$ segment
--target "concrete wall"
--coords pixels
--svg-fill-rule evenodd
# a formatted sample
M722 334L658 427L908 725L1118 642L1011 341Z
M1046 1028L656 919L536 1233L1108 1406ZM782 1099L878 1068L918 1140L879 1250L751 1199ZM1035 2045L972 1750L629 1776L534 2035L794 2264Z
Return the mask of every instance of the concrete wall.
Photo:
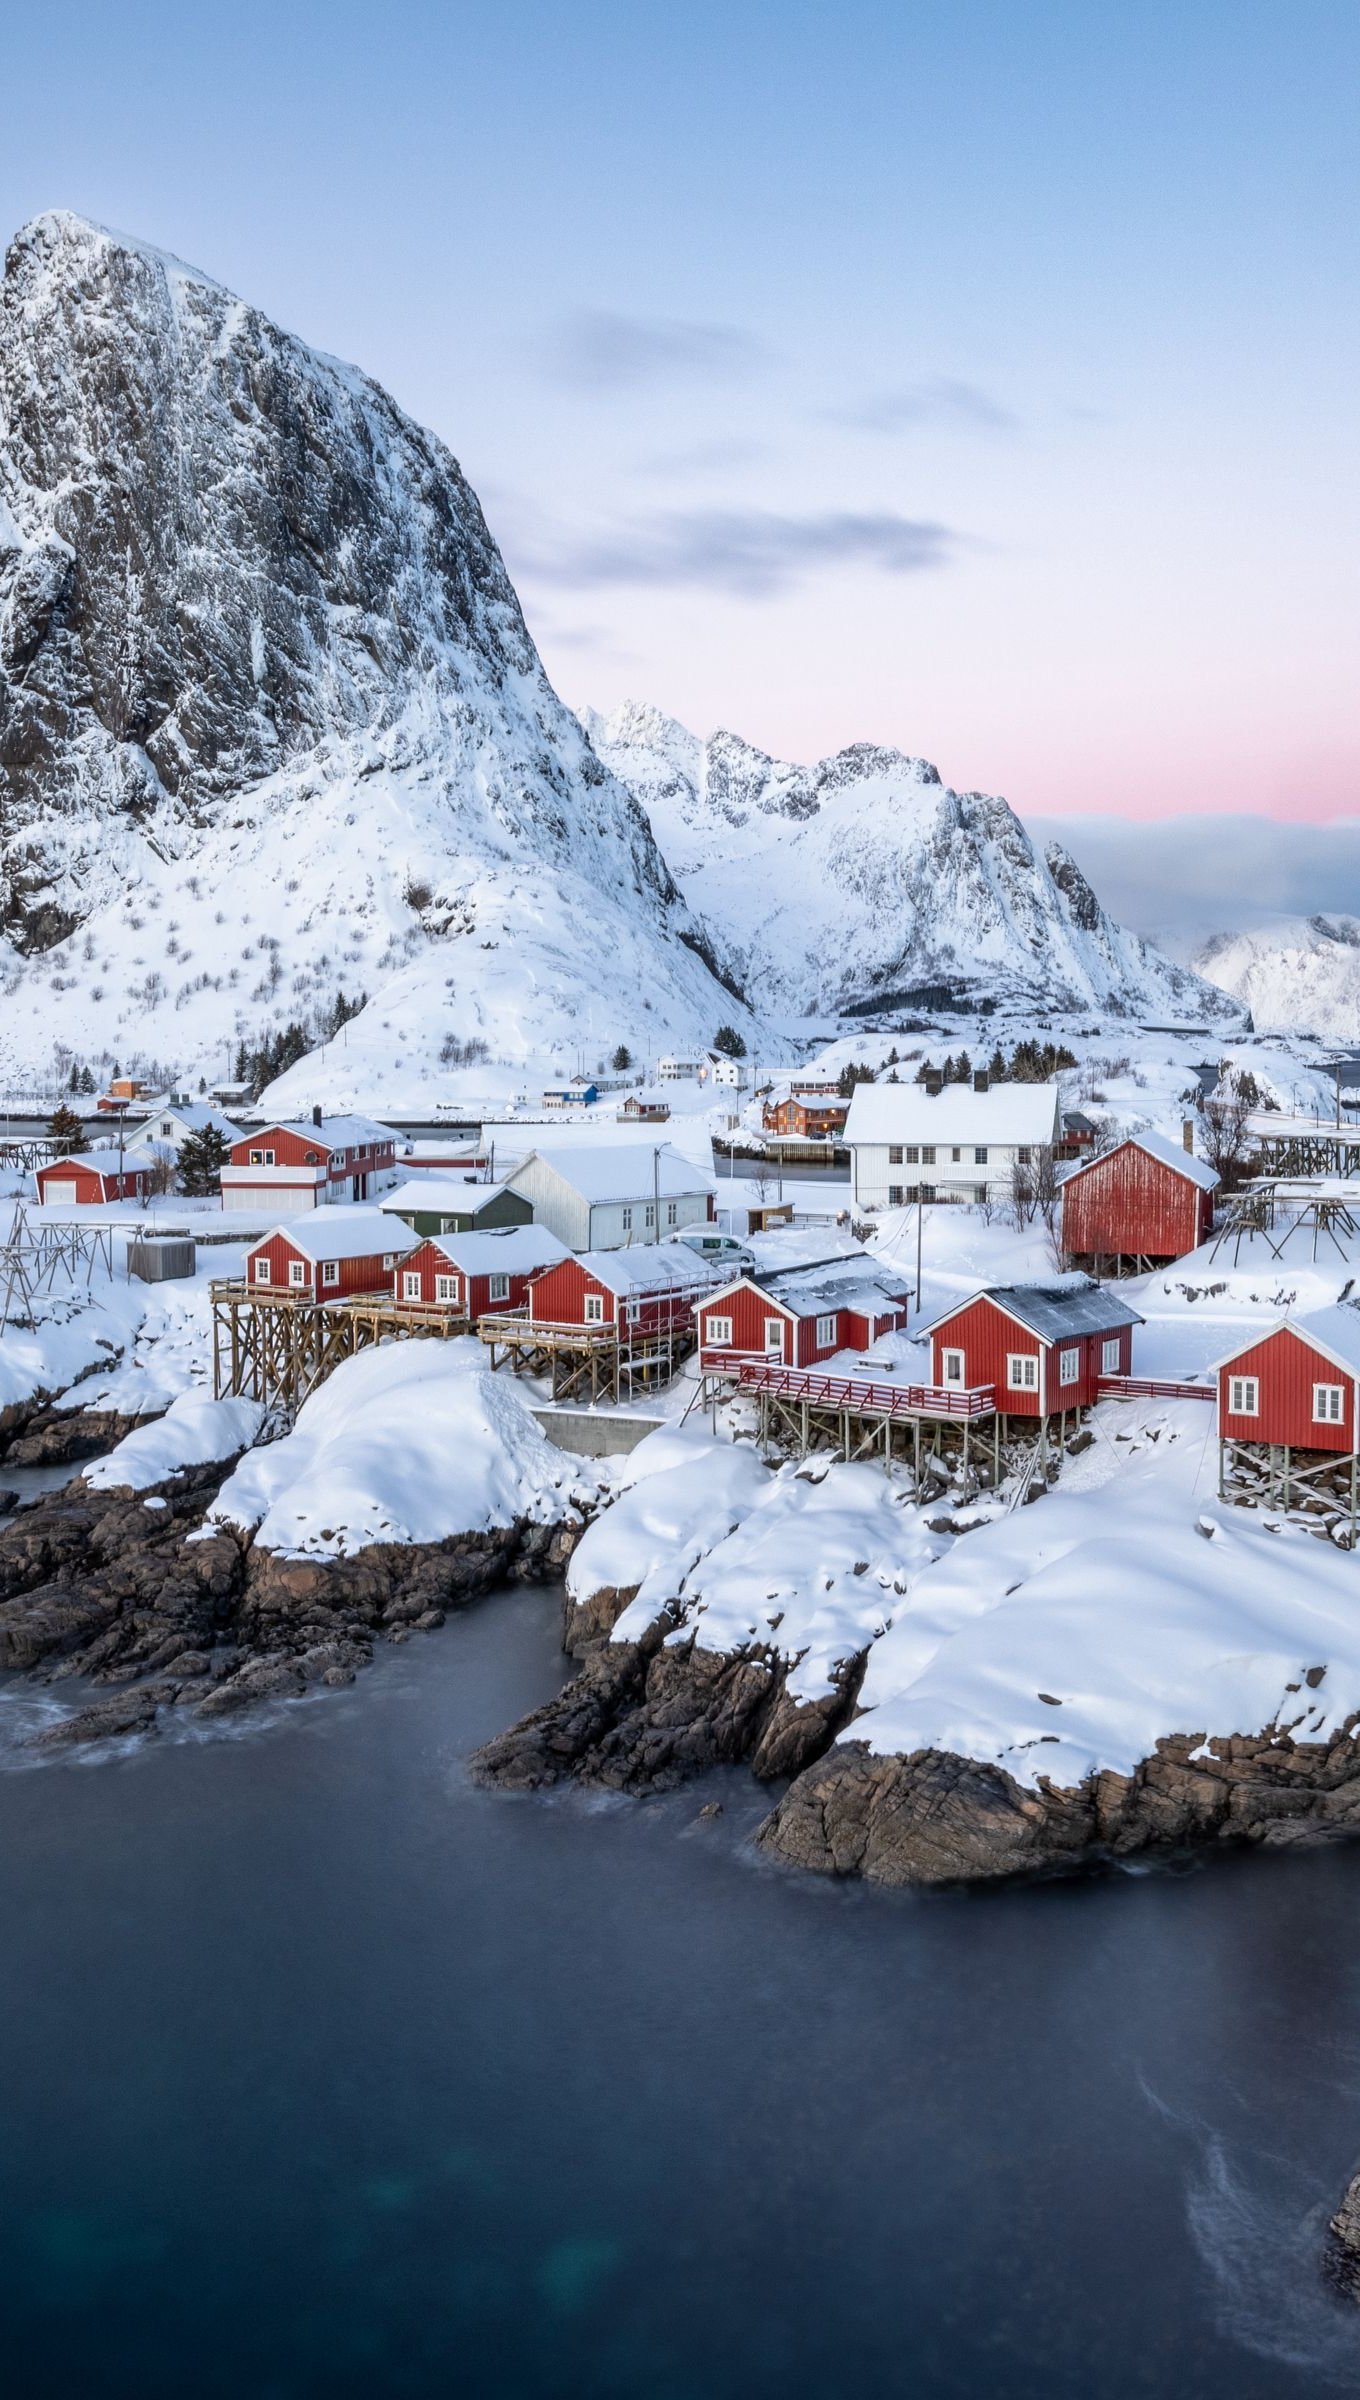
M544 1407L530 1411L550 1441L565 1451L579 1456L608 1457L629 1454L646 1435L658 1430L663 1420L631 1416L611 1415L584 1409Z

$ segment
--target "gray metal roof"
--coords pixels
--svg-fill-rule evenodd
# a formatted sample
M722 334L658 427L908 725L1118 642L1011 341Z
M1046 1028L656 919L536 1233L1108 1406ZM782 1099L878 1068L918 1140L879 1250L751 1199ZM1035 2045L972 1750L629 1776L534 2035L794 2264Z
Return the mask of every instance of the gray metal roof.
M1041 1283L979 1288L917 1328L918 1334L932 1332L980 1299L989 1299L1047 1343L1077 1335L1105 1332L1143 1323L1144 1319L1109 1287L1075 1275Z

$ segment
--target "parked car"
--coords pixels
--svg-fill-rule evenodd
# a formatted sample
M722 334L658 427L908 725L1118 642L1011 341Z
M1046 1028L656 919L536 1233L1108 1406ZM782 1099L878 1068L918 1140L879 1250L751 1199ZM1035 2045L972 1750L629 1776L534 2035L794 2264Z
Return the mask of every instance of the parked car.
M754 1264L754 1254L739 1239L712 1226L694 1225L666 1236L668 1241L688 1247L701 1257L731 1269L734 1276L750 1270Z

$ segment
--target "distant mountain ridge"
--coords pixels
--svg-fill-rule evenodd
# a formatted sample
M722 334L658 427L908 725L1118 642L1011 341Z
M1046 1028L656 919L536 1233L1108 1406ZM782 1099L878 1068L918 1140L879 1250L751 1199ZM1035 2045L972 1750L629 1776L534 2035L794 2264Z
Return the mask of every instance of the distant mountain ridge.
M808 768L777 761L726 731L704 741L653 707L627 702L610 717L582 712L595 750L638 799L681 891L758 1009L785 1016L854 1012L945 987L967 1002L989 997L1031 1009L1232 1022L1242 1011L1227 995L1110 918L1071 856L1055 841L1040 850L1004 799L948 789L930 762L871 744L857 744Z
M1346 914L1315 914L1306 918L1282 918L1244 931L1216 933L1199 946L1191 960L1195 968L1250 1009L1258 1030L1307 1030L1348 1046L1360 1043L1360 918Z

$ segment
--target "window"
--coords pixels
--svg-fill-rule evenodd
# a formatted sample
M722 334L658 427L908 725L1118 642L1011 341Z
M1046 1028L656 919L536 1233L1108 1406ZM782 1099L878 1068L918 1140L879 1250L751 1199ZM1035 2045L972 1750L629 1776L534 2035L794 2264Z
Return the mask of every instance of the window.
M1326 1384L1314 1384L1313 1389L1313 1419L1315 1423L1330 1424L1341 1424L1344 1420L1345 1386Z
M173 1124L171 1119L164 1119L161 1123L160 1131L162 1135L168 1137L172 1135L173 1129Z
M271 1271L270 1262L267 1256L256 1257L253 1263L254 1281L258 1284L268 1284L271 1280Z
M988 1149L986 1145L977 1145L974 1149L974 1164L979 1165L984 1165L988 1163Z
M295 1260L289 1262L289 1285L295 1287L305 1286L308 1281L308 1271L305 1262Z
M987 1187L984 1183L972 1186L972 1197L974 1202L980 1205L985 1203L987 1198Z
M405 1271L402 1278L403 1296L407 1301L419 1301L422 1296L422 1278L419 1271Z
M667 1205L667 1225L674 1228L677 1224L677 1203L670 1201Z
M339 1261L329 1260L322 1263L322 1280L325 1285L338 1285L340 1278Z
M1229 1393L1229 1414L1236 1416L1256 1416L1259 1412L1259 1380L1254 1376L1235 1376L1230 1378Z
M784 1344L783 1323L778 1318L767 1317L764 1324L764 1347L767 1355L783 1356Z
M1032 1354L1009 1354L1007 1361L1007 1385L1011 1391L1038 1391L1038 1359Z
M1080 1377L1081 1355L1079 1346L1071 1345L1061 1349L1059 1353L1059 1377L1060 1385L1069 1386L1078 1382Z
M652 1203L646 1204L644 1221L646 1229L652 1229L655 1224L655 1209Z
M510 1295L510 1279L508 1274L500 1273L489 1276L489 1298L492 1303L507 1301Z
M888 1190L888 1201L890 1206L897 1207L902 1206L904 1202L904 1187L900 1185L889 1185Z
M444 1304L456 1304L459 1297L459 1282L456 1276L449 1274L438 1274L435 1279L436 1300Z
M604 1299L599 1293L588 1293L584 1296L583 1321L587 1324L600 1324L604 1322Z
M962 1151L960 1147L954 1146L951 1150L951 1162L956 1164L961 1163Z
M308 1150L304 1155L304 1163L311 1166L318 1165L318 1153L314 1150Z
M933 1183L926 1183L922 1182L915 1190L915 1195L923 1204L933 1204L936 1199L936 1188Z
M816 1321L816 1345L819 1349L836 1346L838 1330L838 1318L833 1313L819 1316Z
M633 1211L631 1206L625 1206L622 1211L622 1228L624 1232L631 1232L633 1225Z
M940 1354L942 1384L946 1387L963 1388L965 1383L965 1352L958 1348L943 1348Z
M1017 1147L1016 1154L1017 1161L1022 1164L1029 1164L1031 1160L1031 1145L1021 1145Z
M1107 1374L1119 1373L1121 1369L1121 1345L1118 1337L1106 1338L1102 1343L1101 1356L1101 1372Z
M395 1254L389 1253L383 1255L383 1267L385 1271L392 1271L395 1264Z
M732 1320L730 1316L713 1314L706 1318L706 1338L709 1345L719 1347L730 1346L732 1339Z
M903 1161L903 1144L889 1145L888 1161L890 1165L901 1165Z
M936 1147L932 1145L922 1145L920 1153L921 1164L936 1164Z

